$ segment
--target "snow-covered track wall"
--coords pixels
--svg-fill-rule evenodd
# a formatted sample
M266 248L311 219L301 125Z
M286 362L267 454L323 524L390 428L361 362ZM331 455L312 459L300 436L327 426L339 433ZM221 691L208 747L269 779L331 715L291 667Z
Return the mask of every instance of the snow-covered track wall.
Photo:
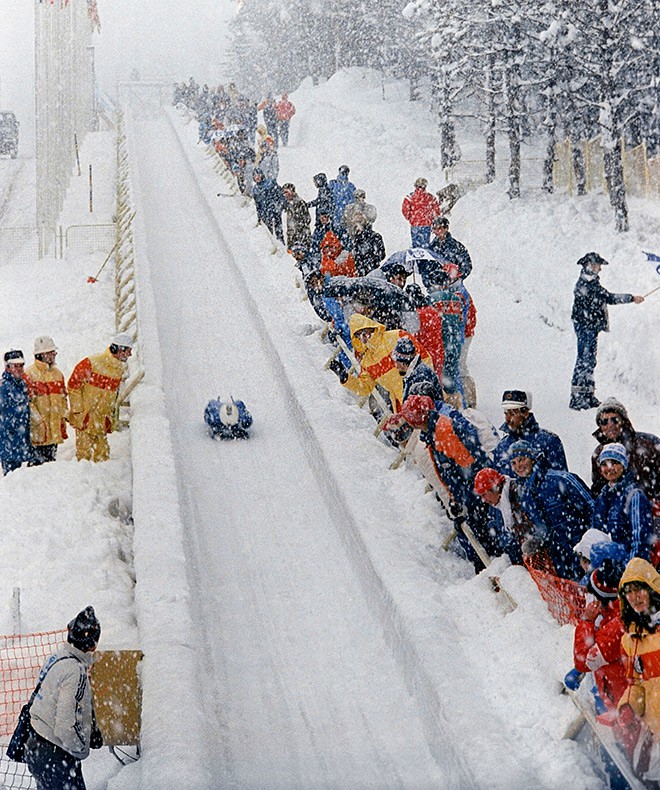
M130 162L130 144L121 130L118 139L118 219L119 231L117 297L120 303L125 289L131 287L125 280L127 266L135 278L134 307L116 318L120 331L137 332L140 359L145 372L144 378L131 396L131 455L133 474L134 562L136 578L135 603L141 648L144 654L140 672L142 691L141 759L121 772L113 781L113 788L159 787L199 788L204 764L201 746L204 728L195 673L195 646L191 626L190 600L183 546L183 525L179 510L177 484L168 419L165 415L161 359L149 269L150 263L142 239L140 215L135 213L134 193ZM139 202L139 183L135 192Z

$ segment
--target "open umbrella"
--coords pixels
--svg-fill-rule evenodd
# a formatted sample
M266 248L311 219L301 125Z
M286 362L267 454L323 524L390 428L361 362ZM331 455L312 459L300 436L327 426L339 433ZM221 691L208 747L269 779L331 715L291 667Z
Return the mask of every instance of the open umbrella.
M402 328L414 333L419 330L419 320L408 294L401 288L381 277L377 276L372 272L369 276L361 277L348 277L338 276L330 278L324 292L326 296L335 297L340 297L347 301L355 302L370 308L373 319L384 324L388 329L395 328Z
M434 279L434 275L442 271L445 264L449 263L448 259L426 248L415 247L404 250L398 251L389 256L380 269L385 275L390 267L396 264L403 265L409 275L417 272L420 276L424 285L427 289Z

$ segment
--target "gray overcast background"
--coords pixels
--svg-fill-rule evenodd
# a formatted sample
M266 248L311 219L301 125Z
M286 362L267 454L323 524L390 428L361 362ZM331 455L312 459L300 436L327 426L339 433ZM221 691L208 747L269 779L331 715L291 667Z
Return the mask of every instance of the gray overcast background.
M185 80L192 75L201 83L217 84L226 80L223 68L227 23L236 12L236 0L97 0L102 33L94 33L92 43L95 48L97 80L102 90L114 98L116 82L136 68L142 78L161 77L173 81ZM0 0L0 109L15 111L21 123L21 150L24 155L30 150L34 127L34 0ZM72 3L85 3L87 0L68 0Z

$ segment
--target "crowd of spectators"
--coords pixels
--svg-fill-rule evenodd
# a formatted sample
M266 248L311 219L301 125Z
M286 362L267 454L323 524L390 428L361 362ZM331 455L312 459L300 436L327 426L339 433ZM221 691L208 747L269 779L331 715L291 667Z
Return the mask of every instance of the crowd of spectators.
M502 395L503 422L498 431L477 408L477 389L467 367L467 349L476 327L476 309L465 283L474 266L467 248L451 235L449 214L460 193L453 185L431 194L426 177L417 178L402 202L402 215L410 226L411 248L387 254L381 235L374 228L379 212L352 180L349 165L342 165L333 179L320 171L311 178L317 194L305 201L293 183L278 184L278 145L288 144L288 124L295 110L285 93L279 102L269 95L262 103L250 102L230 87L177 98L198 118L201 140L212 146L235 177L240 191L254 199L258 219L285 245L298 268L312 308L326 326L326 340L335 347L328 366L347 390L368 400L382 437L415 462L451 518L460 549L479 573L496 555L583 587L588 596L575 637L575 668L567 675L566 686L573 689L586 672L595 672L594 700L598 711L608 714L619 737L640 776L660 783L660 631L660 576L655 569L660 561L660 438L634 429L624 405L613 397L600 402L594 394L595 341L609 304L643 301L643 297L608 293L598 282L600 267L607 262L592 252L577 261L583 269L575 291L574 321L579 344L570 407L596 410L591 481L569 471L561 437L541 427L533 411L530 391L508 388ZM277 109L283 101L288 106L284 128ZM632 698L641 689L647 692L646 706ZM645 743L650 738L641 761L634 747ZM595 308L599 324L589 322Z

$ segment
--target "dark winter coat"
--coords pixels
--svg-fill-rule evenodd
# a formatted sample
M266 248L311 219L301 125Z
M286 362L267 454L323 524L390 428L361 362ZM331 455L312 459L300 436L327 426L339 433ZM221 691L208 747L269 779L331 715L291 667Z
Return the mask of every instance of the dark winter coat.
M265 178L260 182L254 182L253 189L253 196L255 203L258 218L265 223L275 217L280 216L286 202L281 188L273 178Z
M547 464L543 458L539 458L534 464L534 468L520 495L520 506L534 524L536 534L543 536L545 544L558 576L577 581L582 575L577 556L573 550L573 546L578 543L585 531L591 526L594 506L593 497L581 479L569 472L548 469Z
M355 260L356 269L358 276L364 276L378 267L385 257L385 249L383 239L381 235L373 230L370 226L366 226L362 231L355 234L353 238L353 252Z
M411 395L419 395L431 397L438 408L444 400L442 386L436 372L430 367L422 362L418 359L417 363L414 367L410 366L403 378L403 402Z
M16 378L7 371L3 371L0 386L0 461L19 464L32 459L32 448L30 438L30 410L27 383L21 378Z
M497 506L488 505L486 531L494 536L499 548L498 556L503 553L508 555L512 564L523 565L522 545L527 538L536 535L534 524L521 507L520 500L521 481L506 477L503 487L500 502Z
M447 232L445 237L441 242L437 237L433 236L429 245L429 249L447 260L457 264L462 278L466 278L472 272L472 263L471 258L467 249L464 245L452 237L451 233Z
M607 484L601 491L595 503L593 518L591 526L609 534L613 541L620 543L630 551L629 559L636 556L649 560L653 528L651 506L648 499L628 470L613 486Z
M327 182L327 177L323 174L319 174L314 177L314 182L317 187L317 197L313 200L307 203L308 208L316 208L316 224L319 225L319 218L320 214L326 214L333 218L334 216L334 202L332 193Z
M294 245L299 244L303 245L308 249L311 244L311 217L306 203L299 195L294 194L292 200L286 201L285 205L286 209L286 216L287 244L289 249L292 249Z
M648 498L653 501L660 501L660 438L652 434L635 431L628 417L620 414L622 422L622 430L616 441L624 445L627 451L629 460L629 470ZM600 473L598 458L605 445L609 443L599 428L593 434L599 443L592 456L592 492L596 497L607 483Z
M493 452L493 464L498 471L509 476L514 476L510 462L509 451L512 444L521 440L527 441L535 449L542 452L549 468L567 471L566 457L561 439L554 433L541 428L532 412L519 431L513 434L505 423L499 428L504 435Z
M631 303L633 299L633 294L614 294L605 289L600 283L598 275L583 269L574 289L574 299L571 318L576 325L596 332L609 331L609 323L607 305L614 304Z

